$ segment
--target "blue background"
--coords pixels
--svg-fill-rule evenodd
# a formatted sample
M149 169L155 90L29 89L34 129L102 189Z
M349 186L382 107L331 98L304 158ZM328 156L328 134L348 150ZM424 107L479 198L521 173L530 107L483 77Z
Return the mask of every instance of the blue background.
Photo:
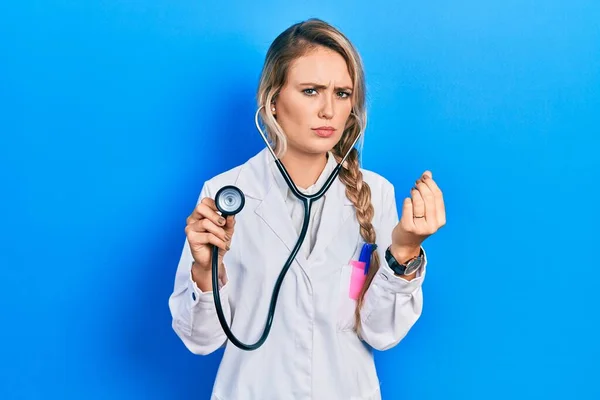
M315 15L339 27L357 45L366 66L370 115L364 150L364 167L382 174L395 183L399 203L422 171L430 169L445 195L449 223L425 243L430 259L423 316L397 348L376 354L384 399L598 399L599 320L598 199L600 112L600 4L595 1L485 1L253 2L225 3L109 0L8 2L0 7L0 177L2 186L0 258L1 273L0 390L1 399L207 399L222 353L201 357L190 354L172 331L167 302L183 242L185 221L205 180L248 159L263 147L253 124L255 91L264 56L271 41L291 24Z

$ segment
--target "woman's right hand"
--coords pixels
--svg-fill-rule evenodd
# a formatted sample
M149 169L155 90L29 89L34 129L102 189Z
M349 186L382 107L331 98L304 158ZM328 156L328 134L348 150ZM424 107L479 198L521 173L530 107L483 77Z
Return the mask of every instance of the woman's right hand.
M218 261L219 271L218 275L222 282L226 281L222 260L231 243L231 239L234 232L235 220L235 216L230 216L226 219L217 213L217 208L213 199L206 197L201 200L197 205L191 215L187 218L185 231L190 248L192 256L195 262L192 267L192 276L198 285L206 286L207 281L210 282L212 277L212 251L213 245L218 247L219 260ZM206 290L206 288L199 287L202 291Z

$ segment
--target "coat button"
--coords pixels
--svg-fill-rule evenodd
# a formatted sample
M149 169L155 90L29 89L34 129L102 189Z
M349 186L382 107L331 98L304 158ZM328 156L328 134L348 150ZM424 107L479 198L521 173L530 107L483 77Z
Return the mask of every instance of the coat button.
M195 292L192 292L192 298L195 302L196 298Z

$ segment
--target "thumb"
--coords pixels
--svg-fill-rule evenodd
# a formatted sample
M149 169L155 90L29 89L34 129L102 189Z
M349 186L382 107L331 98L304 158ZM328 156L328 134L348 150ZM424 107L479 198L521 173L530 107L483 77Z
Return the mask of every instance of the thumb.
M227 216L225 225L223 228L227 234L232 235L234 231L235 221L235 215L229 215L231 216Z

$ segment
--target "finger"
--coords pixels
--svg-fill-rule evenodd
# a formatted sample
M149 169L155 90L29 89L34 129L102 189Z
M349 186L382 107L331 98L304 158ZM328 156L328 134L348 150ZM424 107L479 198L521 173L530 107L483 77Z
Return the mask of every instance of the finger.
M426 185L430 188L434 195L437 221L439 226L443 226L446 222L445 213L445 206L443 198L443 194L441 190L435 181L430 177L425 177L423 180Z
M226 223L224 227L224 231L231 237L233 236L235 224L235 215L231 215L226 217Z
M191 246L196 245L202 245L211 244L217 247L224 252L229 250L229 244L219 238L213 234L209 232L200 232L192 231L188 236L189 241Z
M221 217L216 211L215 201L209 198L204 198L201 203L197 204L193 212L187 220L187 224L191 224L199 220L206 218L210 220L217 225L222 226L226 223L225 218Z
M446 217L445 206L443 197L438 198L440 199L436 199L437 218L439 227L444 226L446 223Z
M230 241L230 236L226 233L224 229L216 225L210 220L205 218L205 219L200 220L189 226L189 230L200 233L204 232L208 232L213 234L226 242Z
M414 217L424 216L426 211L424 201L418 189L414 188L411 191L412 202L413 208L413 220L415 220L415 224L419 224L421 222L418 220L423 220L426 218L416 218Z
M404 199L402 207L402 220L406 225L404 226L407 226L411 228L414 228L413 210L413 206L412 199L408 197Z
M423 181L422 179L419 179L416 184L418 190L425 203L425 219L428 224L433 228L437 228L437 219L435 201L434 194L429 188Z
M434 194L440 191L439 187L433 179L430 171L425 171L421 177L420 179L430 188Z
M201 201L201 203L205 204L215 211L217 211L216 203L215 203L214 199L213 199L209 197L204 197Z
M218 277L220 281L224 284L227 283L228 279L227 272L223 262L219 262Z
M423 174L422 178L426 176L429 176L427 177L432 178L432 172L428 170L426 170Z

